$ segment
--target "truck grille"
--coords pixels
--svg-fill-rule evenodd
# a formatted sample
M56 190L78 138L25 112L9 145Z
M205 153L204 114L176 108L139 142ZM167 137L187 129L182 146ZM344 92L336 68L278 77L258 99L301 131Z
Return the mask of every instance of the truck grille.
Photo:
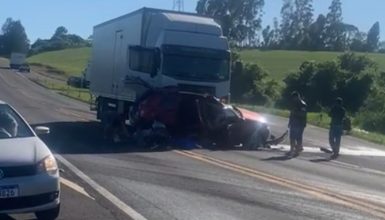
M216 91L215 87L207 86L192 85L188 84L178 84L179 89L182 91L197 93L201 94L205 94L214 95L215 97Z
M2 170L4 175L3 174L3 178L21 177L25 176L29 176L36 175L37 171L36 166L34 165L27 165L25 166L6 167L0 167L0 170Z

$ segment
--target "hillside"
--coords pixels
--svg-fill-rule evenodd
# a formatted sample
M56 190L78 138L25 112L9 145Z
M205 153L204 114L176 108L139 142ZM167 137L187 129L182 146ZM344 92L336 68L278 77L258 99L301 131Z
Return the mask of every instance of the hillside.
M274 79L281 80L285 77L286 74L292 71L296 71L302 62L306 60L312 60L320 62L335 59L342 53L334 52L316 52L294 51L270 51L248 50L244 50L240 52L242 60L251 63L257 63L267 70L268 70L271 75ZM28 62L33 63L38 63L50 66L63 71L68 75L79 75L85 67L90 57L91 52L91 48L77 48L75 49L68 49L59 51L55 51L43 53L33 56L28 59ZM366 54L371 58L378 63L381 70L385 71L385 54Z
M309 60L313 60L319 62L330 60L335 60L342 53L336 52L318 52L296 51L270 51L248 50L244 50L240 52L242 60L246 62L252 63L256 63L260 65L269 72L274 79L278 80L282 80L287 74L291 72L296 71L303 61ZM379 54L369 53L368 56L372 59L379 64L380 70L385 71L385 54Z
M49 66L59 70L64 71L68 75L80 75L83 70L86 66L90 57L91 52L91 48L88 47L84 48L78 48L61 50L57 51L45 52L28 58L28 63L36 63Z

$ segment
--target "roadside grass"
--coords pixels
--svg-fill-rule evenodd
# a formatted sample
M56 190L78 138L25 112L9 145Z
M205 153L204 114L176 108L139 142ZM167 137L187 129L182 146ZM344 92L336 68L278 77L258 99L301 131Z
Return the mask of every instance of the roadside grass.
M336 60L338 56L344 54L340 52L320 52L298 51L271 50L269 51L254 50L249 49L250 50L241 50L240 53L241 59L247 63L256 63L261 66L269 72L271 77L276 80L281 81L291 72L298 71L299 67L304 61L308 61L312 60L318 62ZM366 55L377 63L379 64L379 71L385 71L385 54L373 53L356 53L362 55Z
M37 79L36 78L31 80L41 86L51 90L55 91L60 94L83 102L88 103L90 102L91 97L90 93L88 89L82 89L76 88L69 86L64 82L63 83L59 82L55 82L51 80L47 80Z
M363 131L359 129L353 128L351 135L358 138L366 140L383 145L385 145L385 135L379 133L373 132L369 132Z
M77 48L67 49L56 51L45 52L32 56L27 59L28 63L35 65L39 65L51 68L64 74L68 76L73 76L71 75L79 76L82 72L86 66L89 60L91 53L91 48L87 47L82 48Z
M349 134L349 135L365 140L375 143L383 145L385 144L385 135L383 134L378 133L374 132L368 132L355 127L354 126L352 130ZM307 115L307 119L309 124L319 127L327 129L329 129L329 125L331 120L327 113L321 113L309 112ZM288 118L290 113L288 110L285 110L269 108L261 106L243 105L239 105L239 106L247 109L253 111L269 114L278 116L286 118Z

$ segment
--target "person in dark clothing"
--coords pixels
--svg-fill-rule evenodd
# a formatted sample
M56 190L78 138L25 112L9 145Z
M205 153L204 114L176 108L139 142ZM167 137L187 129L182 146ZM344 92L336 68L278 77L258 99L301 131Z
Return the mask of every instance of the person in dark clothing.
M291 110L290 112L289 123L288 128L289 126L290 146L290 151L288 154L291 156L298 156L299 153L303 151L303 133L307 123L307 109L306 111L307 106L306 104L301 98L299 93L295 91L291 94L292 102Z
M331 121L329 133L329 142L331 147L333 151L333 153L331 157L332 159L336 159L339 155L341 139L341 137L343 133L343 122L346 114L346 110L343 106L343 102L342 98L337 98L335 104L331 109L329 113L330 118L331 116Z

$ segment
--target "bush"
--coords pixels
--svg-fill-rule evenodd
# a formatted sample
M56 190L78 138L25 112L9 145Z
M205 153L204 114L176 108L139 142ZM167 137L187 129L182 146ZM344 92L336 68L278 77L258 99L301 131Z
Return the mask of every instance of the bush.
M321 63L311 62L307 61L302 64L298 72L289 74L285 79L286 86L282 94L282 98L279 102L279 106L284 107L289 107L290 95L292 91L299 91L303 96L308 105L309 111L319 111L323 108L328 108L333 104L336 97L343 97L346 109L354 113L358 111L369 95L372 88L374 73L376 69L376 64L364 56L358 56L354 54L348 53L339 57L338 61L329 61Z
M385 91L384 87L376 87L371 91L370 95L366 101L364 106L362 106L354 121L358 125L363 129L370 131L378 132L384 134L385 134ZM382 73L376 77L376 86L379 86L383 84L381 78L384 77Z
M355 119L355 123L359 125L359 127L365 130L385 134L385 112L381 111L370 112L368 111L363 111L358 114Z
M279 84L275 81L268 78L269 74L263 68L256 64L245 64L239 60L239 56L235 54L231 57L233 57L233 67L231 75L231 92L232 100L239 103L244 103L261 105L272 104L279 96Z

